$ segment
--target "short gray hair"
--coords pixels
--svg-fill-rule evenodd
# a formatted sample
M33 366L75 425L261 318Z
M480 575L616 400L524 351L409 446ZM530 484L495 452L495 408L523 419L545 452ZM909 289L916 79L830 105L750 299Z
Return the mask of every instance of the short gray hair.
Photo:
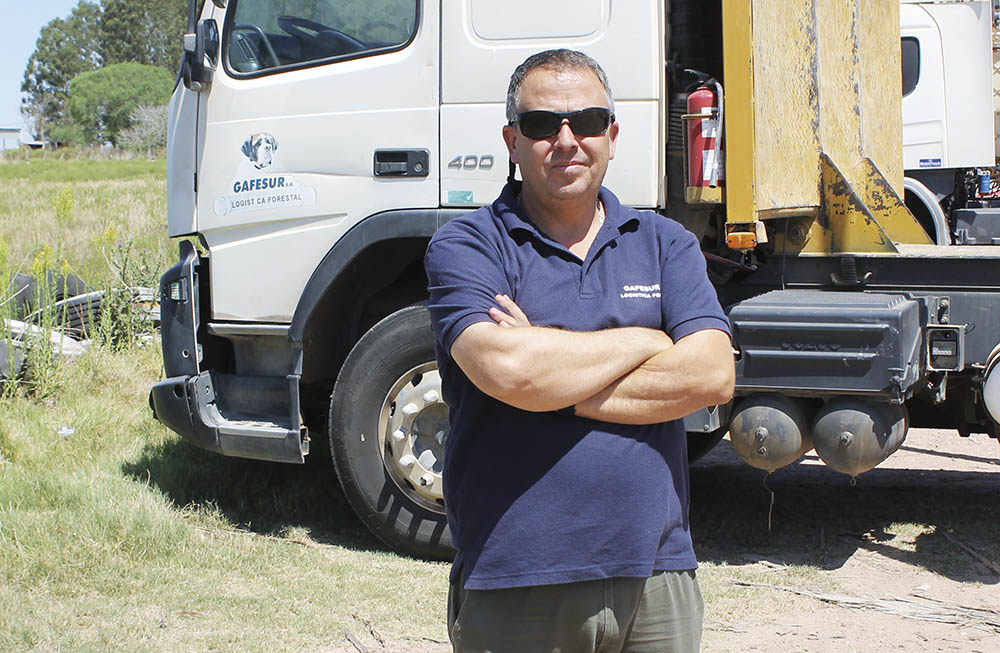
M509 122L513 120L517 113L517 107L519 92L523 82L528 73L537 68L545 68L559 71L589 69L597 76L604 88L607 96L609 109L614 115L614 100L606 73L595 60L582 52L562 48L543 51L530 56L516 68L511 76L506 99L506 117Z

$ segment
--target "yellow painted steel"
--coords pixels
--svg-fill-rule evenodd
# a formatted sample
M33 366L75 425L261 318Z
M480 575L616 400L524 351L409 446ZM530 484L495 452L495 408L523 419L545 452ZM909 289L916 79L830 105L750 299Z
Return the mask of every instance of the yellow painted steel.
M866 206L863 198L855 192L850 183L825 153L821 158L822 168L822 182L826 221L825 227L830 233L829 252L898 252L891 239Z
M755 169L756 136L755 132L753 78L753 38L751 0L725 0L722 11L725 89L725 146L727 225L727 232L740 223L749 224L752 232L757 216L755 177L747 172ZM729 171L736 172L730 178Z
M726 167L727 235L760 232L756 222L783 218L770 229L777 250L804 253L893 252L893 242L926 243L930 241L899 199L902 186L898 3L894 0L723 0L724 67L726 86ZM727 238L729 242L753 243L753 238Z
M859 50L864 53L881 53L877 60L867 56L863 58L860 101L862 128L862 150L891 186L902 194L904 173L901 153L902 127L900 112L902 91L899 33L895 28L899 23L899 3L891 0L860 0L858 22Z
M873 216L894 242L912 244L934 244L927 233L905 206L902 199L881 171L870 158L865 158L865 173L864 203ZM902 180L901 157L899 161L899 175Z
M725 202L724 187L719 187L713 188L709 187L685 186L685 201L689 203L713 203L720 204Z
M818 206L820 200L818 179L820 174L819 154L821 150L817 128L819 121L818 99L811 82L816 65L815 19L812 0L753 0L753 24L762 28L754 30L753 87L755 99L756 149L754 173L757 191L756 204L759 212L790 207Z

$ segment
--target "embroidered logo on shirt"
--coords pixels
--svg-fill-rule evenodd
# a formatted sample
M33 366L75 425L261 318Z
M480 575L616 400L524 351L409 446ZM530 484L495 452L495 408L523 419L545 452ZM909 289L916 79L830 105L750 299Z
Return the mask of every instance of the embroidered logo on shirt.
M623 299L630 298L655 299L661 298L661 289L660 284L654 284L648 285L637 284L633 285L624 285L622 291L619 297Z

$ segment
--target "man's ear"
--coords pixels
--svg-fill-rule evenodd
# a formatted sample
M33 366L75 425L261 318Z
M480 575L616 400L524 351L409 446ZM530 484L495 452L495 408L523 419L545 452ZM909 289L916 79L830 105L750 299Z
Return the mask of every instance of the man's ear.
M614 121L609 127L608 133L610 141L609 146L609 160L614 159L616 148L616 144L619 128L617 121Z
M507 125L502 128L502 135L507 148L510 160L515 163L519 163L516 147L517 130L515 126Z

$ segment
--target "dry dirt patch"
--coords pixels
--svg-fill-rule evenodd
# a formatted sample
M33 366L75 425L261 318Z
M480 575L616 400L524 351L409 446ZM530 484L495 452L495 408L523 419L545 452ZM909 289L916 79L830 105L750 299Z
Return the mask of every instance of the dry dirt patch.
M992 652L1000 649L1000 443L979 435L964 439L950 431L913 429L901 449L878 468L859 477L853 487L849 479L826 468L814 455L768 477L738 460L726 440L692 468L692 525L695 547L702 565L699 575L707 603L703 644L704 651L933 651ZM401 632L372 632L366 620L358 618L346 637L319 651L442 653L451 649L445 641L412 638Z
M813 455L764 479L764 473L742 464L725 441L692 469L692 525L696 551L703 562L701 577L708 603L704 647L707 651L828 651L881 650L1000 651L1000 444L984 436L961 438L952 431L913 429L900 451L851 486L850 479L829 470Z

